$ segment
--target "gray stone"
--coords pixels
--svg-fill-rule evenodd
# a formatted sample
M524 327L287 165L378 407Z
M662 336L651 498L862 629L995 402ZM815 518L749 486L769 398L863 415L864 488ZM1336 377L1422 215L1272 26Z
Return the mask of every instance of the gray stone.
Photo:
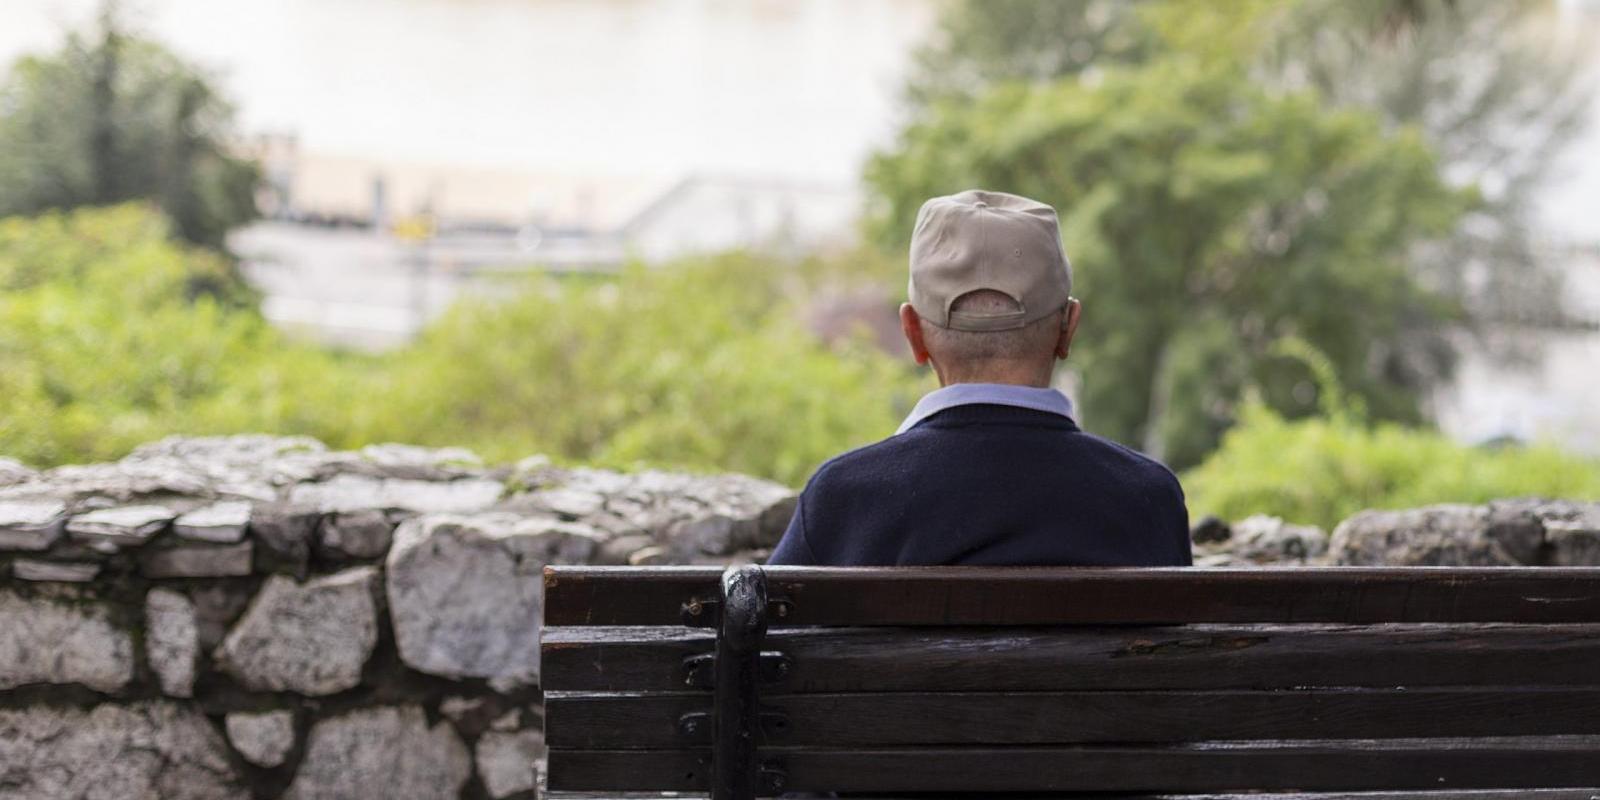
M16 579L39 582L83 583L92 581L100 572L102 565L92 562L62 562L23 558L17 558L12 563L12 573Z
M179 516L173 523L174 534L179 537L200 541L219 543L233 543L242 540L250 520L252 504L245 501L224 501L196 509Z
M126 493L145 495L161 492L192 496L232 497L270 503L278 498L280 487L333 474L342 464L359 460L355 454L329 452L322 443L307 437L281 437L254 435L203 437L172 437L140 446L113 467L98 485L80 485L73 487L76 492L89 491L126 500Z
M1490 517L1487 507L1446 504L1399 511L1363 511L1345 520L1335 530L1329 547L1334 563L1345 565L1383 565L1492 566L1515 565L1519 563L1501 544L1488 536Z
M288 710L276 710L261 713L232 712L225 715L224 724L227 737L237 752L252 764L269 768L282 764L295 743L294 719L293 712Z
M50 548L62 535L66 524L65 504L58 500L0 502L0 550L44 551Z
M1316 562L1326 555L1328 548L1328 536L1318 527L1286 523L1281 518L1264 515L1254 515L1231 526L1231 535L1226 546L1232 553L1248 562L1258 564L1303 564Z
M251 526L254 541L258 543L256 553L259 567L265 571L283 570L299 576L304 576L313 540L321 515L317 510L290 504L269 504L255 507L252 511Z
M654 538L645 534L632 534L615 537L606 541L599 547L593 563L604 565L628 565L633 554L654 546Z
M565 471L553 465L548 456L539 454L520 459L512 467L506 483L516 491L529 491L542 487L559 483L565 475Z
M156 674L163 693L173 697L187 698L192 696L199 650L197 621L195 607L188 597L178 592L162 588L154 588L147 592L145 604L145 644L147 657L151 670Z
M0 686L1 690L29 684L79 684L103 692L117 691L131 680L134 670L133 642L127 631L115 625L105 607L80 601L68 603L44 598L25 598L0 589Z
M391 543L395 526L385 511L374 509L331 514L323 519L318 530L319 552L328 557L365 559L381 557L387 552Z
M456 447L442 448L431 448L405 444L386 443L364 447L359 452L361 459L372 468L372 473L384 477L436 481L477 474L483 467L482 459L470 450Z
M491 721L489 726L491 730L506 732L514 732L522 729L522 713L520 709L514 708Z
M458 729L475 728L481 729L484 725L474 723L491 714L489 707L489 696L479 696L475 697L452 695L441 700L439 706L440 714L455 723Z
M1553 566L1600 566L1600 503L1551 502L1541 507L1539 512L1549 556L1549 564Z
M244 581L206 581L186 588L195 606L200 648L202 652L213 652L223 640L234 622L241 617L252 599L255 588Z
M631 493L649 493L654 487L647 483L652 475L667 476L668 481L680 481L680 486L690 480L689 476L672 473L653 472L628 475L613 471L588 468L578 468L549 474L549 485L560 485L568 488L586 490L610 497Z
M444 720L429 728L422 709L414 706L367 708L317 722L311 730L305 752L294 779L284 796L285 800L345 800L358 797L389 798L396 800L455 800L470 776L472 767L468 749Z
M665 543L675 560L692 561L703 557L724 554L738 549L736 542L750 538L757 525L753 519L740 519L721 514L710 514L672 523L665 531Z
M54 495L76 502L96 500L108 505L133 504L145 498L165 496L205 496L211 488L205 478L171 462L145 462L126 459L122 462L82 465L67 465L48 470L36 481L11 488L24 489L33 484L47 484Z
M697 476L684 486L685 498L700 506L685 516L666 525L663 538L676 557L689 561L704 556L728 555L738 551L772 547L781 538L795 507L797 496L793 491L778 484L741 475Z
M493 798L502 798L521 792L531 792L537 785L536 761L544 743L538 731L514 732L489 731L483 734L477 742L475 751L477 770L489 795Z
M177 515L171 508L153 505L136 505L102 509L75 516L66 523L66 529L74 540L93 546L112 549L138 546L166 528Z
M567 523L523 519L499 514L468 517L442 515L413 518L400 525L386 561L386 587L398 650L404 663L422 672L456 678L488 678L496 688L535 683L537 678L538 624L541 617L541 569L548 563L587 563L599 538L592 529Z
M217 545L199 544L164 547L155 546L140 553L140 569L142 574L149 578L222 577L251 575L252 571L254 544L248 540L233 544Z
M124 705L105 703L88 710L39 706L0 710L0 798L14 800L244 800L250 796L230 767L224 742L200 711L161 700Z
M357 510L386 509L387 496L383 493L386 480L368 475L335 475L324 482L316 483L300 483L290 489L290 502L327 514L337 514L343 510Z
M627 564L631 566L654 566L665 565L673 563L673 553L667 548L659 544L633 551L629 556Z
M1213 515L1206 515L1193 525L1190 535L1191 541L1196 545L1217 543L1227 541L1233 533L1227 522Z
M38 478L40 473L14 459L0 456L0 487L13 485L28 482Z
M1534 499L1516 499L1491 502L1488 506L1487 538L1498 543L1505 554L1519 564L1538 565L1544 561L1545 530L1540 517L1540 509L1546 505L1546 501Z
M355 687L360 682L362 667L370 656L377 640L377 613L373 595L377 572L373 567L359 567L299 584L288 578L276 575L269 577L241 619L234 626L214 654L221 668L250 690L291 691L313 696L327 695Z
M445 481L376 478L368 476L344 474L323 482L299 484L290 491L290 503L311 507L323 513L332 513L379 509L401 510L422 513L465 513L483 510L494 504L500 497L504 488L500 482L482 479L468 479Z
M569 518L580 518L595 515L605 507L606 498L598 493L586 490L563 487L556 487L532 492L519 499L533 508L543 510Z

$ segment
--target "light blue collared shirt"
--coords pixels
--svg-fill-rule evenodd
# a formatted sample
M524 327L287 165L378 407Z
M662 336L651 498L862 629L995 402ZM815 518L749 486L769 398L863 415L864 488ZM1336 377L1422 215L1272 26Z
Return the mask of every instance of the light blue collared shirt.
M895 433L904 433L931 415L956 406L982 404L1011 406L1058 414L1071 419L1074 411L1071 400L1055 389L1006 384L980 383L959 383L940 388L922 397Z

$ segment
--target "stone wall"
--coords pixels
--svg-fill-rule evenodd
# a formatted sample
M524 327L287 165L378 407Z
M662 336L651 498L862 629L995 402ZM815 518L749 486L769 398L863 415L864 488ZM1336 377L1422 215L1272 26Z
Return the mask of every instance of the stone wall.
M1231 525L1213 518L1200 520L1192 531L1197 566L1301 565L1316 566L1600 566L1600 503L1515 498L1478 505L1444 504L1415 509L1363 511L1341 522L1329 535L1318 527L1288 523L1276 517L1254 516Z
M42 473L0 459L0 800L64 798L433 798L532 797L542 748L537 655L541 568L547 563L715 563L760 559L784 529L795 499L787 488L751 478L557 468L540 458L489 469L468 451L390 445L337 453L308 438L239 437L168 440L145 446L118 463L62 467Z
M71 798L532 798L542 749L537 653L541 568L547 564L728 563L761 559L783 530L795 503L790 489L746 477L556 468L537 456L512 466L486 467L468 451L388 445L337 453L308 438L240 437L168 439L143 447L118 463L63 467L42 473L0 458L0 800ZM1194 530L1198 565L1273 564L1600 564L1600 505L1518 500L1484 505L1362 512L1331 533L1262 516L1233 523L1202 519Z

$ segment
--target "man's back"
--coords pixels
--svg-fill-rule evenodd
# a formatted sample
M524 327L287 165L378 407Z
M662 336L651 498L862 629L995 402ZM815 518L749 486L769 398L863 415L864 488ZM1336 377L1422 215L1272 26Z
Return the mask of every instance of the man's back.
M805 490L790 527L770 561L776 564L878 565L984 565L1183 566L1191 563L1186 511L1179 483L1165 467L1126 448L1080 431L1069 417L1045 411L1003 405L965 404L939 410L902 433L834 459L820 468Z
M1155 461L1077 429L1070 401L1052 386L1056 360L1068 359L1083 306L1071 293L1072 279L1054 208L1015 194L972 190L925 202L912 235L907 303L900 307L901 327L916 363L931 365L942 387L923 397L894 437L827 462L811 480L770 563L829 565L955 565L1165 566L1191 564L1186 511L1177 478Z

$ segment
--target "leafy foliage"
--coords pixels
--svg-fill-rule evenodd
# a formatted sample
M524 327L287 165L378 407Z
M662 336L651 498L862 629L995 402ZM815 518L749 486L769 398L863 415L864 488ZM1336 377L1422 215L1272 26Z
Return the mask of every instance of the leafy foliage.
M1473 198L1444 185L1430 149L1413 130L1386 133L1372 114L1328 109L1309 94L1269 95L1229 68L1168 59L1132 69L1107 69L1098 81L999 86L975 101L943 104L905 131L897 151L875 158L867 176L881 203L874 231L885 244L902 245L923 199L973 186L1016 192L1051 203L1060 209L1066 248L1073 258L1086 319L1074 357L1084 377L1081 405L1090 428L1142 447L1180 466L1193 464L1213 446L1246 379L1264 386L1269 404L1287 413L1307 413L1316 400L1302 389L1304 371L1269 356L1276 339L1300 335L1333 359L1345 381L1384 418L1415 420L1417 394L1448 366L1424 334L1453 308L1411 279L1405 258L1415 245L1448 231Z
M1332 119L1364 117L1370 142L1423 142L1434 152L1435 174L1480 191L1454 213L1400 232L1379 248L1387 269L1362 271L1390 301L1316 310L1352 295L1323 296L1314 282L1287 279L1274 290L1322 321L1289 326L1335 358L1342 376L1385 418L1415 422L1422 416L1416 398L1449 376L1456 349L1444 331L1465 326L1488 335L1497 320L1562 325L1558 277L1539 255L1531 221L1532 202L1577 129L1589 98L1579 81L1583 42L1548 30L1555 10L1549 0L1416 0L1193 3L1171 0L1119 3L1102 0L957 0L948 6L935 41L919 54L919 73L909 82L915 120L896 151L878 161L869 179L879 199L879 241L900 244L918 194L984 182L992 188L1032 187L1078 217L1077 205L1112 204L1144 221L1148 240L1111 240L1109 250L1085 251L1084 230L1067 231L1068 250L1082 268L1090 324L1083 333L1090 425L1185 466L1209 450L1232 419L1238 386L1261 377L1260 336L1241 336L1241 328L1274 330L1279 321L1237 305L1216 316L1211 303L1158 278L1147 279L1138 306L1103 294L1103 278L1092 271L1148 272L1152 253L1175 265L1171 228L1187 228L1195 217L1123 187L1132 159L1155 181L1172 152L1092 147L1092 160L1076 156L1086 141L1063 134L1042 142L1039 134L1074 103L1106 113L1105 126L1121 131L1139 123L1128 107L1167 121L1187 112L1196 130L1145 125L1152 137L1202 136L1201 127L1226 132L1241 106L1289 131L1304 121L1325 132ZM1329 243L1392 211L1308 202L1291 215L1320 221ZM1212 104L1161 105L1174 99L1157 82L1175 76L1196 86L1197 74L1255 88ZM1281 169L1296 151L1274 153L1270 137L1253 140L1268 171L1307 186L1310 201L1325 197L1320 181L1341 177L1338 168L1318 174ZM1114 327L1152 318L1156 324L1139 345L1114 345L1115 374L1106 374L1093 339ZM1292 417L1311 408L1316 400L1299 379L1265 380L1268 405ZM1479 338L1497 356L1527 357L1511 339ZM1184 335L1159 347L1174 313L1184 318ZM1378 322L1364 357L1347 341ZM1173 161L1170 181L1177 187L1194 161ZM1325 254L1301 249L1297 238L1289 259L1318 261ZM1287 207L1270 199L1249 214L1277 215ZM1370 200L1375 207L1408 198L1379 191ZM1305 120L1287 120L1277 113L1299 102ZM1229 168L1242 168L1253 155L1241 147ZM1129 84L1143 74L1150 104ZM1346 263L1326 261L1302 269L1341 270ZM1346 332L1327 333L1342 313ZM1404 318L1398 326L1380 321L1393 313Z
M254 192L260 177L254 162L235 157L229 150L233 111L204 74L159 45L120 33L108 12L100 34L94 41L74 33L61 51L49 56L25 57L14 64L0 89L0 217L147 198L161 205L180 235L191 242L220 246L227 230L256 216Z
M284 341L253 311L194 287L224 283L228 262L212 252L171 242L165 221L146 207L131 205L109 209L0 220L0 366L0 451L36 463L111 458L144 441L179 430L194 433L283 428L329 433L315 424L280 426L286 420L273 412L290 403L315 403L312 389L335 374L333 356Z
M505 287L509 299L464 303L412 347L381 358L338 354L286 340L253 312L190 290L226 268L223 259L207 251L171 243L162 219L144 206L0 220L0 393L0 452L42 465L117 457L138 443L165 435L259 431L309 434L341 447L391 440L469 446L496 460L544 452L565 460L741 471L798 483L824 458L888 434L927 384L906 365L855 341L826 348L792 320L788 266L741 254L648 269L637 265L617 280L541 281Z
M1046 82L1093 67L1138 63L1146 59L1155 45L1151 31L1135 22L1140 0L973 0L948 4L930 42L915 53L916 69L906 93L916 107L976 96L999 82Z
M1413 272L1464 305L1474 326L1505 319L1560 325L1567 322L1559 303L1560 279L1538 248L1533 215L1537 194L1548 185L1579 130L1593 94L1582 82L1584 58L1594 42L1578 32L1557 32L1554 0L1314 0L1189 3L1178 0L957 0L948 7L932 45L921 50L908 94L924 110L942 99L976 97L988 88L1008 82L1041 83L1179 55L1244 63L1253 82L1272 90L1312 91L1328 104L1369 110L1390 126L1416 126L1436 150L1445 169L1454 179L1483 187L1483 202L1436 247L1413 256ZM1528 356L1489 338L1502 357Z
M1551 446L1476 448L1455 443L1434 432L1385 423L1370 427L1347 415L1288 421L1260 403L1246 403L1239 424L1227 433L1220 448L1204 464L1182 475L1191 513L1236 520L1261 511L1329 529L1355 512L1368 508L1404 508L1444 502L1482 502L1502 497L1531 496L1600 500L1600 463L1575 457Z
M1463 302L1475 326L1507 320L1559 326L1567 321L1561 311L1559 273L1537 247L1536 200L1563 163L1561 156L1579 133L1594 95L1584 82L1584 62L1593 43L1575 31L1559 32L1556 4L1550 0L1409 0L1403 3L1348 3L1337 0L1301 0L1280 18L1259 59L1258 78L1272 85L1312 89L1331 103L1374 110L1390 125L1416 125L1436 150L1449 175L1482 187L1482 202L1439 248L1418 254L1413 267L1420 277ZM1529 355L1504 348L1501 356Z
M510 302L478 302L457 307L396 364L397 382L414 388L394 401L430 442L467 444L499 458L525 454L531 444L562 456L615 465L646 463L742 470L791 482L801 482L823 459L886 435L925 387L905 365L853 340L828 350L797 325L786 302L784 265L747 255L731 255L652 268L634 265L616 283L538 281Z

